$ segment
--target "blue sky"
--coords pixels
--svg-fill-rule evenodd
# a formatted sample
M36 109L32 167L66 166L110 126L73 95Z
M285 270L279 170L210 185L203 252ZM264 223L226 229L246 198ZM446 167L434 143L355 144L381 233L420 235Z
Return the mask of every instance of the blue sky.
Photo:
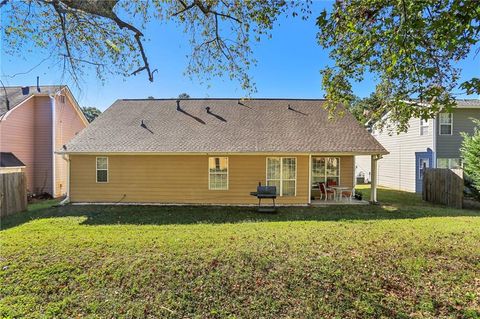
M110 77L106 83L99 81L93 73L85 78L80 91L76 89L58 67L54 67L49 60L26 75L18 75L13 78L8 76L30 70L47 56L46 52L25 53L21 58L6 56L2 51L0 64L2 79L5 85L34 85L39 75L41 84L55 84L64 83L70 86L81 106L94 106L104 110L118 98L144 98L151 96L158 98L172 98L185 91L193 97L243 97L245 93L236 81L231 81L228 77L211 79L210 86L183 75L188 61L186 56L190 51L188 39L175 23L150 23L143 32L149 40L145 47L152 67L158 69L153 83L149 82L145 72L128 78ZM254 45L254 53L258 63L250 72L257 86L258 92L252 97L318 98L322 98L324 93L320 86L321 77L319 71L323 67L331 63L328 57L328 52L319 47L316 40L317 29L314 17L305 22L298 18L282 17L272 32L272 37ZM463 68L462 79L468 79L474 76L480 76L480 55L474 60L473 55L459 64ZM373 91L375 83L372 79L368 79L354 86L354 93L360 96L367 96ZM331 6L331 3L322 1L314 4L312 17L318 16L322 9Z

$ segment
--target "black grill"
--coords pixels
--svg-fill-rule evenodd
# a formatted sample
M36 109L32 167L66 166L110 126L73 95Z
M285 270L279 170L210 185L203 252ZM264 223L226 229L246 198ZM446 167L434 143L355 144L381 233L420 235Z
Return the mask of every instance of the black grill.
M276 190L276 186L262 186L259 182L259 186L257 186L257 191L255 192L251 192L250 194L257 197L259 201L258 204L258 211L263 212L275 212L276 208L275 207L275 200L277 197ZM261 206L261 200L263 199L272 199L273 203L273 206Z

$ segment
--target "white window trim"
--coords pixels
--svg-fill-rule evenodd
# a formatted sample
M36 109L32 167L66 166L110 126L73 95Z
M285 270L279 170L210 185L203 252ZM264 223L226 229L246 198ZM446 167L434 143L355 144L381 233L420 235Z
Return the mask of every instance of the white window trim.
M439 124L439 135L453 135L453 113L440 113L438 120ZM450 125L451 129L449 134L442 134L441 129L442 125L449 125L447 124L442 124L441 121L441 114L445 114L449 115L451 120Z
M228 191L229 189L229 157L225 156L212 156L208 157L207 167L208 173L208 190L217 191ZM226 164L227 162L227 174L226 172L227 178L227 185L226 189L221 189L211 188L210 183L211 178L210 165L210 158L222 158L222 157L227 159ZM214 174L223 175L223 173L212 173Z
M284 196L288 197L297 196L297 179L298 161L297 157L285 156L270 156L266 157L266 166L265 177L266 177L265 181L265 185L268 185L268 181L271 180L279 180L280 182L280 189L279 196L284 197ZM270 158L279 158L280 160L280 179L268 179L268 159ZM295 179L283 179L283 161L284 157L286 159L295 159ZM283 195L283 181L295 181L295 191L294 195Z
M109 161L108 157L104 156L98 156L100 157L96 157L96 166L95 177L96 183L103 184L104 184L109 182ZM107 172L107 180L105 182L101 181L98 181L98 174L97 174L99 170L106 170ZM98 159L100 158L106 158L107 162L107 168L105 169L99 169L98 166Z
M336 186L340 186L341 182L341 159L340 157L332 156L317 156L313 155L312 158L312 160L313 162L313 158L324 158L325 160L325 166L324 171L325 183L327 183L327 178L330 177L338 177L338 185ZM327 176L327 166L326 159L329 158L334 158L338 159L338 176ZM312 165L312 170L311 175L312 173L312 180L313 178L313 167ZM311 183L310 182L310 187L312 187ZM354 176L355 178L355 174L353 174Z

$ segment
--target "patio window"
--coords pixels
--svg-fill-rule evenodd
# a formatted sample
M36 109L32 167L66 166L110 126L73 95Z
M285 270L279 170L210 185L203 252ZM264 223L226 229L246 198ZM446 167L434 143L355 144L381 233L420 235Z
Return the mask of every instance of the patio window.
M228 157L209 157L209 190L228 190Z
M427 120L421 119L420 122L420 135L428 135L429 131L429 122L427 118Z
M296 196L296 158L292 157L267 157L267 171L266 182L268 186L276 186L277 195L284 196Z
M96 179L97 183L107 183L108 181L108 157L97 157L96 160Z
M325 183L328 185L339 185L340 181L340 158L336 157L312 157L312 182L315 187L320 183Z
M440 130L439 134L442 135L452 135L453 127L453 114L451 113L440 113L439 116L439 130Z

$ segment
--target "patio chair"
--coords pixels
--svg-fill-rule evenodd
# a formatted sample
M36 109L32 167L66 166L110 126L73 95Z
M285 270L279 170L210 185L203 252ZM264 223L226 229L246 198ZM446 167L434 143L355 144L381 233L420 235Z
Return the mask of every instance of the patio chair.
M352 201L352 199L355 195L355 190L353 187L352 190L345 190L341 192L341 197L344 198L348 198L349 201Z
M337 186L337 184L335 180L330 180L332 181L327 181L327 187L332 187Z
M321 197L320 199L322 200L324 195L325 197L325 201L327 201L328 197L328 195L332 195L332 197L335 197L335 192L332 190L327 189L327 186L326 188L325 183L319 183L319 186Z

